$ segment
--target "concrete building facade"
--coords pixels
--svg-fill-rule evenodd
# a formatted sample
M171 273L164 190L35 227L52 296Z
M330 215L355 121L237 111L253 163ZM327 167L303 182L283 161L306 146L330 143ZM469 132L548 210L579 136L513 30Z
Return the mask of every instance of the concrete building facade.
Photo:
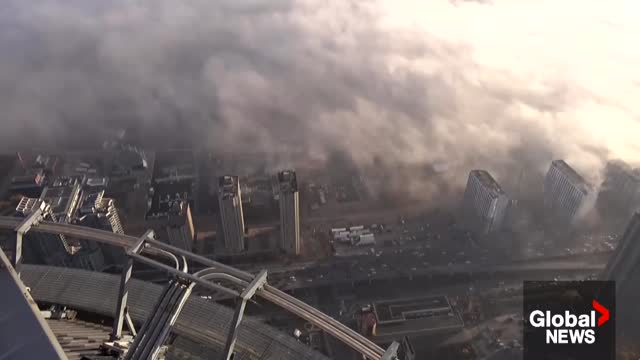
M280 249L287 253L295 255L299 255L301 250L300 229L299 195L297 179L295 171L289 170L278 172L279 194L280 222L281 237L280 242Z
M69 178L58 178L49 186L45 187L39 199L23 197L16 208L16 213L21 216L26 216L42 203L46 204L44 214L44 218L49 221L75 224L123 234L122 224L113 199L105 198L103 189L91 189L82 187L83 179ZM23 247L26 261L50 265L72 267L95 271L102 271L111 266L120 265L127 259L122 249L92 241L79 238L71 238L60 235L33 232L27 234L28 240Z
M478 233L485 234L498 231L502 229L506 214L509 208L510 200L501 187L491 175L486 170L472 170L469 174L467 185L464 195L463 206L465 221L470 228Z
M218 191L219 211L220 221L222 229L222 234L226 250L230 252L240 252L245 250L245 231L244 216L242 206L242 200L238 177L227 175L219 177L218 182Z
M114 199L104 197L104 190L91 191L85 190L85 195L81 206L74 222L80 225L108 231L119 234L124 234L124 230L122 224ZM81 259L76 260L86 264L92 263L95 265L102 259L103 267L118 266L122 265L126 260L126 255L121 247L120 248L105 244L99 244L95 246L90 242L84 242L82 250L78 253L76 257L81 257L86 256L87 260ZM101 270L99 267L92 270ZM85 266L79 266L83 268L88 268Z
M563 160L553 160L544 180L544 206L548 219L553 222L560 223L571 223L581 211L587 203L588 198L592 195L592 191L591 187L581 175L580 175Z
M185 200L177 205L176 212L169 216L167 227L166 225L167 241L170 245L189 251L192 251L193 245L195 238L195 230L190 205Z

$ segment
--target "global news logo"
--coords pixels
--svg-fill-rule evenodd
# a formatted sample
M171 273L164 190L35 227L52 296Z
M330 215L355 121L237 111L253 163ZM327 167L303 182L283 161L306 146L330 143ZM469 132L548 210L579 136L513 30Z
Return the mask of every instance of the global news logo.
M530 313L529 322L534 328L545 328L545 338L546 344L594 344L596 341L596 332L595 328L602 326L610 319L610 311L602 305L597 300L592 301L593 310L586 314L576 315L567 310L562 314L553 314L549 311L535 310Z
M525 318L523 344L524 360L565 360L569 359L592 360L615 360L615 287L612 281L539 281L537 282L525 282L524 286L523 313Z

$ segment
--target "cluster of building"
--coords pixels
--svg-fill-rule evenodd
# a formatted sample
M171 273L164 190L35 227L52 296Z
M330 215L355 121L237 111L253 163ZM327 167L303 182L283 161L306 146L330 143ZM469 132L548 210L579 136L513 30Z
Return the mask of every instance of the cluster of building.
M334 241L340 243L350 243L351 245L362 246L371 246L375 245L375 236L371 229L366 228L362 225L357 226L352 226L348 228L333 228L331 231Z
M640 206L640 169L633 170L627 165L618 161L610 162L606 169L606 178L601 187L599 192L563 160L553 160L545 177L542 196L546 221L550 224L562 228L571 224L582 215L597 201L601 208L607 210L614 209L625 218L634 210ZM498 182L485 170L472 170L469 175L463 202L463 209L465 221L472 230L482 234L486 234L499 231L505 228L507 219L513 202L505 192Z
M57 155L37 154L18 154L17 160L21 166L6 183L6 189L12 196L13 204L4 210L7 215L16 205L17 214L24 216L42 206L47 220L83 225L122 233L120 214L126 214L130 231L152 228L158 239L178 248L190 251L202 251L204 243L196 243L196 239L206 239L206 235L198 237L194 216L196 211L200 214L206 213L199 209L195 198L199 193L202 176L198 169L194 152L190 150L170 150L151 154L132 146L114 142L105 144L105 151L65 154L64 159ZM217 243L225 245L218 254L225 256L255 251L257 242L248 247L249 234L245 222L247 214L252 217L255 207L274 216L279 212L280 232L277 247L284 253L297 255L301 253L298 179L295 171L285 170L263 178L242 180L237 176L217 176L217 199L220 221L216 233ZM41 241L26 242L25 259L30 262L61 266L69 266L101 271L118 264L123 258L96 243L86 243L58 236L56 242L48 238ZM272 249L274 245L269 234L267 248ZM35 234L30 236L54 236Z
M124 233L120 218L113 199L104 196L106 190L101 186L92 186L84 175L76 177L59 177L49 183L38 198L22 197L16 209L16 215L21 216L27 216L32 212L40 208L43 212L44 219L55 222L81 225L122 234ZM96 271L103 271L110 267L120 265L124 261L125 255L121 249L112 246L89 241L82 239L73 239L57 234L34 233L27 234L29 240L24 242L23 249L25 261L57 266L64 266L80 268Z
M58 157L50 155L39 154L31 161L25 158L21 153L17 153L18 159L22 168L24 169L24 173L20 175L12 177L10 184L9 191L13 193L19 193L28 196L39 196L46 183L46 180L55 173L59 162Z
M225 249L229 252L241 252L247 249L246 238L246 229L243 208L242 193L238 176L226 175L218 178L218 197L221 233ZM279 203L280 219L280 232L279 249L286 253L295 255L300 254L300 223L298 183L296 173L291 170L285 170L277 173L277 198Z
M128 197L135 186L124 188L120 185L129 181L138 186L138 170L145 170L147 166L146 153L134 147L113 145L110 151L99 151L67 154L64 159L58 155L42 153L18 152L16 166L4 190L8 191L12 211L18 216L27 216L39 208L44 215L44 220L90 227L117 233L124 233L121 217L122 208L116 206L116 198L120 192ZM101 271L120 266L126 258L121 249L82 239L73 239L59 235L39 233L29 233L23 247L24 258L28 262L59 266L66 266Z
M192 213L194 201L193 196L197 184L195 166L192 151L168 151L156 154L156 162L154 167L152 184L148 190L147 203L148 210L145 216L146 226L152 228L159 239L171 245L184 250L192 251L196 237L196 230L193 219Z

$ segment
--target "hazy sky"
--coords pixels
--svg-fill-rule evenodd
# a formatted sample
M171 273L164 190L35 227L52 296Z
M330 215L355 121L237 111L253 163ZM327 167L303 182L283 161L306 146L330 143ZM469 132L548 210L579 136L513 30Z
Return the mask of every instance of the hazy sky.
M4 125L0 137L5 148L19 144L28 135L48 145L62 145L85 133L101 134L117 126L134 124L159 137L184 133L198 145L276 152L299 152L311 158L324 158L334 150L345 151L358 162L415 163L426 161L450 161L469 167L500 169L519 160L540 171L546 169L551 158L564 158L584 172L597 169L605 158L618 157L634 163L640 162L640 50L634 41L640 33L640 5L632 1L538 0L451 1L353 0L183 0L4 0L0 13L0 120Z

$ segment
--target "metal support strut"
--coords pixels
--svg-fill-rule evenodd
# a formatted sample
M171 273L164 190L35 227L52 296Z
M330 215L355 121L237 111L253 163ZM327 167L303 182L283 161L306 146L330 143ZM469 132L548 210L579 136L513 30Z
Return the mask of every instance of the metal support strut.
M223 354L223 360L232 360L239 327L242 320L247 301L251 299L257 291L263 287L267 279L267 270L262 270L245 289L240 296L240 300L236 306L234 316L230 324L227 340Z
M129 328L133 335L135 336L135 330L129 316L127 308L128 288L128 284L131 277L133 262L133 257L129 256L123 268L120 283L119 294L115 311L114 321L111 335L110 336L110 341L121 340L123 325L126 321ZM154 238L154 234L153 230L148 230L131 248L127 249L127 255L140 253L144 246L145 240Z
M381 359L382 360L399 360L398 355L398 351L400 347L400 345L398 342L394 341L387 349L383 355Z
M14 230L16 234L15 239L15 244L13 253L11 257L11 263L17 274L20 275L20 269L22 261L22 245L24 236L33 226L37 226L38 224L43 218L47 205L45 202L40 202L39 207L31 212L26 217Z

